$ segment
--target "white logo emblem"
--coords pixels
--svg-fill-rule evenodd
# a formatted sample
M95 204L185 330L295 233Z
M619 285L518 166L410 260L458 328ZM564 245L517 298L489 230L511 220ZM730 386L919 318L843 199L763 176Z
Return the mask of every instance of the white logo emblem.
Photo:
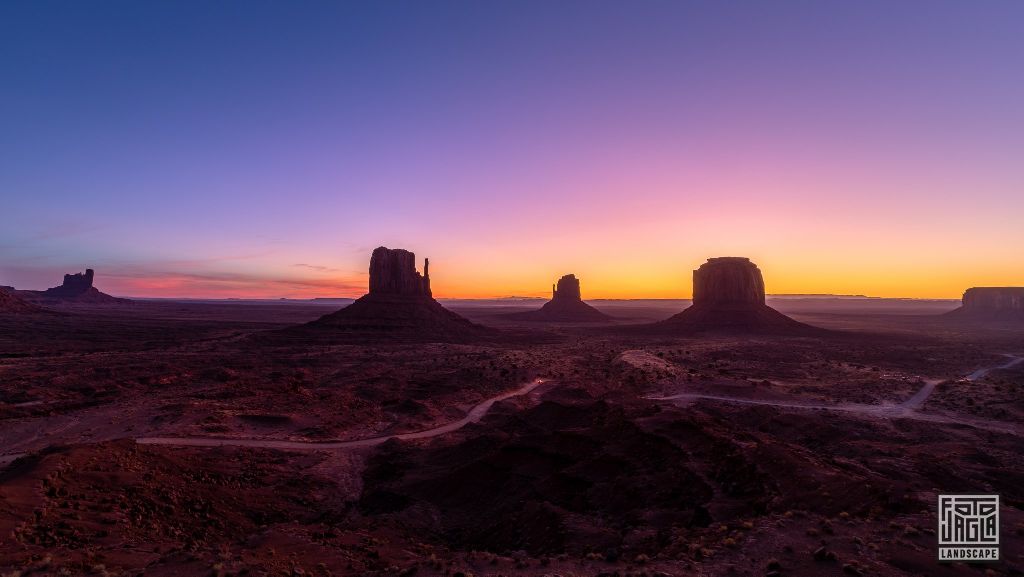
M999 557L999 495L938 495L938 557L940 561L997 561Z

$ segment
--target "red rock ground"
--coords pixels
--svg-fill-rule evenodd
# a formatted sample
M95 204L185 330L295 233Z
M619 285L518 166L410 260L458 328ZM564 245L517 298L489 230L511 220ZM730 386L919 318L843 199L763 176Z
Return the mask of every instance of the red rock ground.
M969 381L958 378L1024 353L1024 329L957 324L913 312L784 311L803 322L836 330L815 337L645 335L599 327L558 326L536 329L496 321L494 308L464 306L458 311L479 323L503 325L507 338L457 344L278 339L280 329L312 320L331 310L322 306L291 304L217 304L157 302L118 306L79 306L55 315L0 315L0 444L5 454L29 453L0 467L0 575L81 575L1019 575L1024 569L1024 442L1024 363ZM934 502L939 492L990 492L1002 495L1002 561L986 567L936 563ZM460 418L472 405L537 376L550 380L530 394L496 403L481 422L428 440L396 441L358 450L175 447L136 444L134 438L152 436L313 441L348 439L424 429ZM919 408L898 408L930 379L940 383ZM793 408L800 404L848 407L852 410ZM713 400L712 396L760 403Z

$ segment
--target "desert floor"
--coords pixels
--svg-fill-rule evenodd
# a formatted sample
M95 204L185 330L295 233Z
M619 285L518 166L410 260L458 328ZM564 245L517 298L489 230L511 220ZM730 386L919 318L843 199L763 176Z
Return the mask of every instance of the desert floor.
M646 334L632 325L668 317L686 305L675 302L593 302L618 321L607 325L543 325L509 322L500 315L535 306L527 303L452 301L443 304L476 322L501 330L492 338L469 344L319 338L306 342L282 329L312 320L341 306L332 303L140 301L129 305L69 306L51 314L0 316L0 575L1021 575L1024 565L1024 327L973 325L940 316L954 305L938 302L797 299L769 303L799 320L831 331L811 337ZM939 493L1000 493L1003 561L982 567L936 563L936 500Z

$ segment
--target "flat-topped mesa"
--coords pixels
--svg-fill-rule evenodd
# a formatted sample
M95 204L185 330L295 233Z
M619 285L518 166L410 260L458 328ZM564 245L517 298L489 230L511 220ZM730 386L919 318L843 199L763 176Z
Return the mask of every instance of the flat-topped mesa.
M552 299L537 310L509 314L504 316L511 319L527 321L550 322L598 322L610 320L608 316L588 304L583 302L581 296L580 281L572 274L568 274L561 277L552 288Z
M1006 319L1024 319L1024 287L973 287L966 290L962 298L962 306L951 313L955 316L985 318L993 320Z
M422 275L415 269L415 253L402 249L389 249L385 247L379 247L372 252L369 270L369 294L380 294L422 296L430 297L431 293L429 277L429 259L425 259L424 271Z
M966 290L961 301L965 310L1000 311L1024 312L1024 287L973 287Z
M746 257L720 257L709 259L693 272L693 304L682 312L652 326L660 330L691 332L776 333L798 333L818 330L792 319L765 304L765 286L761 272L757 266Z
M746 257L718 257L709 259L697 269L693 271L693 305L723 306L765 305L765 287L760 269Z

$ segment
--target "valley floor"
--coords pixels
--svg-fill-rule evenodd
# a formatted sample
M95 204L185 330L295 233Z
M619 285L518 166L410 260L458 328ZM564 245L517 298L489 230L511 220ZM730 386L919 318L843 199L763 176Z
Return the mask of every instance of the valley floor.
M1015 575L1024 569L1024 328L961 325L917 310L800 309L790 315L833 332L813 337L643 335L624 326L664 315L659 308L623 305L605 312L628 311L630 318L606 325L541 325L502 320L509 310L459 303L457 311L508 336L469 344L278 339L281 330L332 311L323 305L152 302L67 309L58 314L0 316L0 575L384 575ZM983 568L936 563L936 498L941 493L1001 494L1002 561Z

